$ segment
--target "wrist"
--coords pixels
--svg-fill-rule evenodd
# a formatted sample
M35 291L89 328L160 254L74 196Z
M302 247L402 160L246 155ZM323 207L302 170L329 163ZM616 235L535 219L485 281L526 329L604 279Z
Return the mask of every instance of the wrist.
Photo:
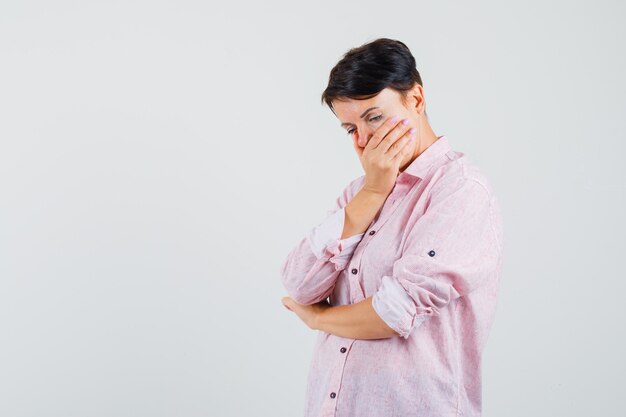
M359 191L369 199L379 201L385 201L391 191L385 193L378 191L373 190L365 186Z
M317 310L313 316L313 321L312 319L311 327L315 330L323 330L324 326L324 319L325 319L324 315L326 311L333 307L328 307L323 309Z

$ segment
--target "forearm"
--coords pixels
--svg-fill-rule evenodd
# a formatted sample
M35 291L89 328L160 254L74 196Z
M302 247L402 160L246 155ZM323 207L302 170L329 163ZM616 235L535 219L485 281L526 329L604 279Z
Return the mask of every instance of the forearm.
M368 297L362 301L354 304L335 306L331 306L318 313L315 322L315 329L324 331L328 333L343 337L357 339L379 339L400 336L383 321L373 308L371 303L372 297Z
M379 211L386 201L387 196L361 189L351 200L345 207L345 216L344 227L341 239L365 232Z

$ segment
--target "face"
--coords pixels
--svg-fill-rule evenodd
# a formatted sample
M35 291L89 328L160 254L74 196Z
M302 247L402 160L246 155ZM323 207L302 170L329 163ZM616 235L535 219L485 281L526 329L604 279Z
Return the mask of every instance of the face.
M377 95L365 100L345 99L333 101L333 107L342 127L360 148L364 148L376 130L383 124L385 120L395 115L399 116L399 120L406 118L410 119L408 127L418 127L419 113L423 107L422 93L421 86L417 85L408 96L406 106L401 100L401 94L395 90L386 88ZM417 140L411 145L411 156L419 144ZM407 161L413 158L406 156ZM404 160L400 166L404 165Z

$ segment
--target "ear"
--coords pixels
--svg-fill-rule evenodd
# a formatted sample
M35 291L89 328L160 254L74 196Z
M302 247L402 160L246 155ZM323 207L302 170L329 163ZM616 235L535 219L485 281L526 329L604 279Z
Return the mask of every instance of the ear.
M408 100L409 98L410 107L415 110L419 114L423 113L425 107L425 103L423 91L423 87L419 84L415 83L411 90L410 89Z

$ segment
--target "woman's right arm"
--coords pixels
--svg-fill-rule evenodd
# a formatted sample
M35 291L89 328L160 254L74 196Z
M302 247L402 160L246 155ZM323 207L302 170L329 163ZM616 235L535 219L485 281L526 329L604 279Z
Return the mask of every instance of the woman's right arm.
M386 201L388 194L382 194L374 192L362 188L354 197L345 208L345 216L344 227L342 237L365 232L372 222Z
M410 154L411 148L407 146L413 140L408 125L399 122L396 116L385 121L368 141L364 148L359 147L353 135L353 144L366 174L352 181L336 200L336 204L325 221L312 230L289 254L281 268L282 281L290 296L299 304L313 304L327 298L333 290L339 275L349 262L356 246L382 207L393 188L399 172L399 167L405 155Z
M376 215L385 202L387 196L367 190L362 188L364 175L351 182L343 191L336 201L335 207L329 211L326 219L311 230L288 255L281 267L281 276L282 282L288 293L296 302L303 304L312 304L324 300L332 293L338 277L349 262L356 247Z

